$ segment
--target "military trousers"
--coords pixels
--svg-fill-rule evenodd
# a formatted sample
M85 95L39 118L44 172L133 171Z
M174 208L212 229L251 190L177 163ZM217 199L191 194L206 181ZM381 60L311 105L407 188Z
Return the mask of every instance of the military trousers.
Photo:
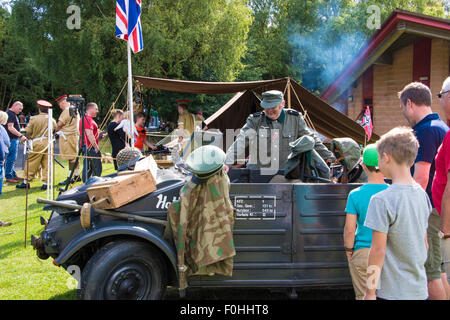
M33 144L33 151L27 154L27 159L25 163L24 175L24 179L25 179L29 182L33 180L37 174L41 174L41 180L45 183L47 182L48 166L48 157L47 153L48 151L47 144L47 140L42 140Z

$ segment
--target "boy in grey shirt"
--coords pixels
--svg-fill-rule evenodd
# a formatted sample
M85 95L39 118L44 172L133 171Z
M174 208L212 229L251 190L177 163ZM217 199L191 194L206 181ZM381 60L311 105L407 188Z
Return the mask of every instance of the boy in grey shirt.
M411 129L403 127L393 129L381 137L377 144L377 148L379 156L379 168L386 178L392 179L392 186L372 197L369 206L365 226L373 230L372 243L368 264L366 300L380 299L423 300L428 299L427 279L424 265L426 261L428 247L426 233L429 215L433 209L427 194L413 179L410 172L410 168L416 157L419 144Z

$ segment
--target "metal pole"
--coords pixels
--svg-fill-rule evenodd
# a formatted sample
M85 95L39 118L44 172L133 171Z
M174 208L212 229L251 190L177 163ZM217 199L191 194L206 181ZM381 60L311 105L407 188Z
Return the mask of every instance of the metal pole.
M127 42L128 68L128 100L130 116L130 131L132 148L134 145L134 133L133 135L134 129L134 112L133 108L134 108L133 104L132 87L132 73L131 54L131 50L129 40Z
M28 153L26 156L26 173L27 171L26 178L26 199L25 218L25 237L24 246L26 249L27 235L27 222L28 204L28 195L29 187L28 189L29 179L29 164ZM25 142L24 148L26 153L27 143L27 142Z
M52 138L53 132L52 119L52 108L49 108L48 111L48 149L47 170L48 168L47 175L47 199L49 200L53 199L53 143Z

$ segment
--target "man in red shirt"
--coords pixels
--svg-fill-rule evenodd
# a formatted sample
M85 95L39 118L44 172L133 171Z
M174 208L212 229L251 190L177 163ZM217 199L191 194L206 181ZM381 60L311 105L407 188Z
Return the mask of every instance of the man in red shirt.
M446 269L446 273L449 274L450 270L450 257L450 130L446 135L435 159L436 171L432 187L432 191L434 204L441 217L441 226L440 231L441 243L444 265ZM445 114L448 121L450 121L450 76L444 82L442 89L438 96ZM448 298L450 298L450 290L447 291Z
M94 120L98 113L98 107L96 103L91 102L86 105L85 117L80 119L79 128L80 132L80 136L82 136L81 146L79 146L83 148L83 152L88 158L84 158L83 165L82 179L85 183L90 176L101 176L102 171L101 154L98 144L99 138L98 126ZM82 122L84 118L84 136L82 133ZM89 158L90 157L96 157L94 158Z
M136 141L134 146L137 148L144 154L144 145L145 145L150 149L154 150L157 148L149 142L146 138L146 130L144 126L145 122L145 115L141 112L137 114L136 118L136 122L135 126L138 133L136 137Z

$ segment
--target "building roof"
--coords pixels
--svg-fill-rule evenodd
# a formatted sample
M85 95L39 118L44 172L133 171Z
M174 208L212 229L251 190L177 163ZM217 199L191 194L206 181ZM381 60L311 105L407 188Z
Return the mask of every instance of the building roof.
M450 21L448 20L402 10L396 9L391 14L383 23L381 26L367 42L365 46L351 63L345 68L343 73L322 93L321 98L332 104L349 85L357 79L373 64L392 64L392 53L397 50L425 37L436 38L450 40Z

